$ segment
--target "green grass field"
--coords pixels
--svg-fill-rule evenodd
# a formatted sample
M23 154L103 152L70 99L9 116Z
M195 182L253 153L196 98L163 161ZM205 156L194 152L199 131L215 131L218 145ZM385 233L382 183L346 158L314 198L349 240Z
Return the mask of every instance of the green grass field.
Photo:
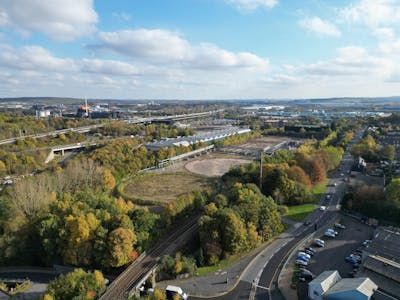
M210 180L203 176L182 171L178 172L153 174L148 174L135 177L125 184L122 191L125 196L130 199L138 199L146 201L168 202L176 199L177 197L195 190L200 190L204 188L209 184Z
M307 215L315 209L316 205L312 203L310 204L305 204L293 206L289 207L289 209L288 213L283 216L286 217L294 221L301 221L305 219Z
M317 184L313 187L311 191L313 195L313 197L314 203L318 203L322 195L325 191L326 187L328 183L329 179L327 179L322 182Z

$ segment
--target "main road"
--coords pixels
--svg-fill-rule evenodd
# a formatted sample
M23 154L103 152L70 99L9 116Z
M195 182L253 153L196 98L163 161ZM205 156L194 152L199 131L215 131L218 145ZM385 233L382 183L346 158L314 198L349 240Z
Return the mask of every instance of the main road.
M206 297L209 299L228 300L241 299L248 299L267 300L271 299L278 300L284 299L277 287L277 281L278 275L281 265L287 256L295 247L300 241L309 235L315 230L314 225L316 224L318 228L322 226L335 218L340 207L340 202L345 191L345 183L346 179L349 175L353 161L352 157L347 150L343 156L340 166L331 176L326 190L320 201L320 205L326 207L326 210L315 209L306 219L311 222L311 226L301 226L288 231L284 233L280 236L253 260L241 275L238 283L235 288L223 296L215 297ZM355 137L351 144L358 142L366 128L363 128ZM189 297L190 300L203 298Z

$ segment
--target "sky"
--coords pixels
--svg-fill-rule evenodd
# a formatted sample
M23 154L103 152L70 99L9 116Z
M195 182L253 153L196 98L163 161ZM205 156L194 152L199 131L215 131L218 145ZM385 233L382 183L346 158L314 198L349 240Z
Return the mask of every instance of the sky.
M0 0L0 97L42 96L117 99L286 99L346 97L400 96L400 0L132 0Z

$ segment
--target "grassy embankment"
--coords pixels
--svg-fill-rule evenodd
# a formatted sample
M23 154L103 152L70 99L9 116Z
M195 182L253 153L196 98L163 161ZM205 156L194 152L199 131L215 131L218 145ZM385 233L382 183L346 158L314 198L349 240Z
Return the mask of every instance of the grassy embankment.
M313 187L311 192L312 192L314 202L312 203L303 204L299 205L291 206L290 205L288 213L283 216L286 217L294 221L303 221L309 213L311 213L316 207L316 203L318 203L321 197L324 193L326 186L328 182L328 179L318 184Z

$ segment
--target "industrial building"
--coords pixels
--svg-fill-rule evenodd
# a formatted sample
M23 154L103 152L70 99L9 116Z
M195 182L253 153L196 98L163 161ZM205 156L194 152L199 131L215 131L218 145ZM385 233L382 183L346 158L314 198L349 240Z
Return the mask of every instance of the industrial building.
M383 227L379 227L374 231L374 235L372 239L362 251L362 262L363 260L362 268L357 272L357 276L366 276L372 279L379 287L382 291L396 298L400 298L400 231L392 228Z
M198 143L203 142L211 142L229 137L238 134L244 134L252 131L249 129L245 129L237 127L230 127L230 128L199 133L193 136L190 136L178 138L165 139L160 141L144 144L145 147L150 151L164 148L168 147L179 146L187 146Z

